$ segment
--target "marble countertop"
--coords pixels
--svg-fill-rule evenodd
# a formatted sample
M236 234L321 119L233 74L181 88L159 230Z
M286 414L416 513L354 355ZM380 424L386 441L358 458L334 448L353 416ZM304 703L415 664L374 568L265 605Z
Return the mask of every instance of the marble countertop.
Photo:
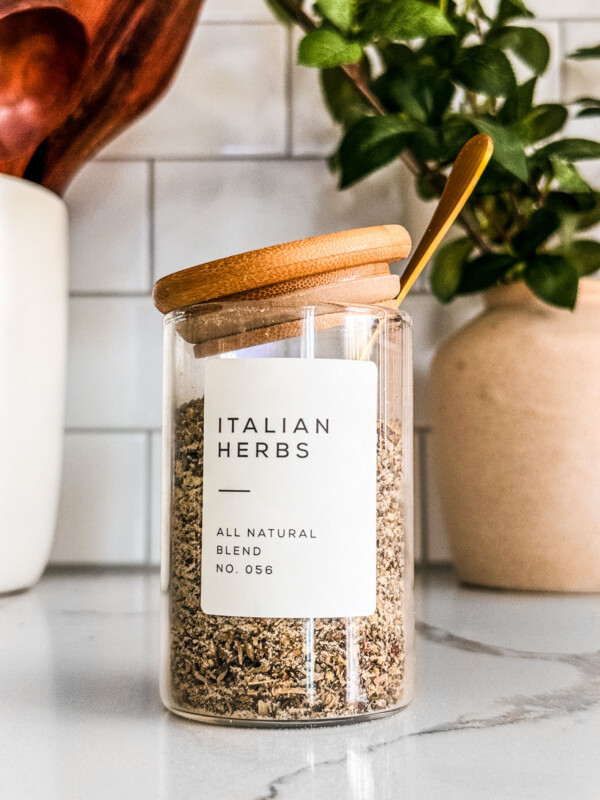
M461 588L448 568L419 573L417 580L417 697L407 709L383 720L339 727L290 730L235 729L202 725L177 718L162 709L157 691L158 575L146 572L51 572L31 592L0 598L0 794L8 800L143 800L199 800L409 800L511 800L515 798L595 800L600 796L600 602L599 596L543 596Z

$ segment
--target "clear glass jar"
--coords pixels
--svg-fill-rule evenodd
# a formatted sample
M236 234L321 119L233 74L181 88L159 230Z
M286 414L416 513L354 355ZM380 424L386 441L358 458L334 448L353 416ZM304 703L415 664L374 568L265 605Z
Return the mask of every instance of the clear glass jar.
M327 303L311 305L298 300L273 299L209 302L170 312L165 318L164 469L163 493L161 697L166 707L179 715L208 722L270 726L337 723L384 715L408 704L413 692L413 561L412 324L406 313L381 307Z

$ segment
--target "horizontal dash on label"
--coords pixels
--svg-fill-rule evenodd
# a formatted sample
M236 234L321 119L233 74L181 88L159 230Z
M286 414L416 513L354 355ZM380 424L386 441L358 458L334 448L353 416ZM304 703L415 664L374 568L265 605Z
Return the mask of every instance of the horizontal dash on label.
M219 489L218 491L221 493L250 493L251 490L243 489Z

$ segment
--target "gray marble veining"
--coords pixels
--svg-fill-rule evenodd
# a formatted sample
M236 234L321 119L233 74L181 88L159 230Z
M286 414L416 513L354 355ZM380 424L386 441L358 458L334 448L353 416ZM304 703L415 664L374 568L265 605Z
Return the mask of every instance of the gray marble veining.
M600 597L492 592L461 587L449 570L432 570L417 576L417 684L415 701L404 711L379 721L325 729L259 730L212 727L179 720L161 709L157 691L158 576L153 573L53 572L30 593L0 598L0 796L9 800L152 799L269 800L424 800L511 800L515 798L598 800L600 790Z

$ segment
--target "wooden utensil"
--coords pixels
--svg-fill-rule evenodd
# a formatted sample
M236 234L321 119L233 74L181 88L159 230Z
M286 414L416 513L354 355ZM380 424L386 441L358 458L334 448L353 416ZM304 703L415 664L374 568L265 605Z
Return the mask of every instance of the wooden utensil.
M52 0L52 6L63 15L67 12L84 27L88 48L87 58L79 80L68 91L68 102L49 103L43 112L48 118L43 136L23 173L23 163L19 161L18 170L27 178L62 194L76 171L113 137L151 104L167 87L191 33L203 0L57 0ZM33 0L0 0L0 19L12 10L34 5ZM54 115L63 107L68 113L61 118ZM52 10L36 8L37 13Z
M470 139L459 152L446 183L444 190L428 227L416 248L400 278L400 291L395 300L395 305L399 307L420 274L429 261L471 195L492 156L494 147L492 139L483 133ZM381 330L382 325L378 324L362 354L360 360L366 359Z
M22 177L33 155L43 140L66 120L75 102L74 90L80 78L88 52L88 41L84 27L74 16L59 8L38 7L8 14L0 19L0 173Z
M492 139L484 134L479 134L469 140L459 152L446 183L444 190L428 227L413 253L407 266L401 276L401 289L396 299L396 305L399 306L455 221L472 193L493 154L494 145Z

